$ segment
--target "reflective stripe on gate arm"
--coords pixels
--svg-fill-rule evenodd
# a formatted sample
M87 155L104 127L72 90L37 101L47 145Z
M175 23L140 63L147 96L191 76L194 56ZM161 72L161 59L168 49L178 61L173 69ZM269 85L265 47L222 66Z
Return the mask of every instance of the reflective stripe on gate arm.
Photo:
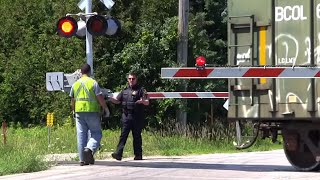
M195 68L186 67L188 68L161 68L161 78L168 79L212 79L219 78L223 79L234 78L320 78L320 67L309 67L303 66L283 67L244 67L238 66L240 67L208 67L204 70L198 70Z
M182 98L191 99L203 99L222 98L227 98L229 97L229 93L227 92L149 92L147 93L150 99L178 99ZM118 93L112 93L113 97L116 97Z

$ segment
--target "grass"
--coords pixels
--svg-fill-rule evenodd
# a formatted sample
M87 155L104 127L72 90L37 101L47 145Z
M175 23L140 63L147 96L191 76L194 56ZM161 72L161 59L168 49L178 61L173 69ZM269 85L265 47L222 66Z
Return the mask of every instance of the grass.
M0 175L19 173L25 172L32 172L44 170L48 168L49 164L43 161L39 158L35 152L31 151L24 151L20 149L18 150L14 147L10 145L5 146L7 147L2 146L0 149L1 153L0 158Z
M53 126L50 132L50 145L49 142L49 132L47 127L37 127L25 129L19 128L9 128L7 132L7 143L4 145L1 141L0 146L0 176L3 175L26 172L32 172L44 170L53 165L55 163L43 161L44 155L51 154L73 153L77 153L76 134L75 128L70 125L66 125L64 126ZM143 140L143 154L147 156L150 155L163 155L167 156L172 155L202 154L215 153L231 153L247 151L262 151L282 148L282 145L272 144L270 140L260 140L252 147L246 150L239 151L234 148L230 140L221 138L217 139L208 138L204 134L200 137L195 138L190 136L183 136L170 133L166 135L162 132L155 132L150 130L142 132ZM115 130L103 130L103 138L101 142L101 148L96 155L96 159L103 159L107 157L109 153L114 151L116 147L120 133L120 129ZM125 149L124 157L132 157L133 155L132 137L130 133Z

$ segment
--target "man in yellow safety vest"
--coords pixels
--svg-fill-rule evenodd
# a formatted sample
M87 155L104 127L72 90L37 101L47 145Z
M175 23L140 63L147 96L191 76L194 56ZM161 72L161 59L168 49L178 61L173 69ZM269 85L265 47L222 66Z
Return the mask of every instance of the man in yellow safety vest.
M90 77L91 72L91 68L89 64L84 64L81 69L82 75L80 79L75 82L72 86L70 93L72 110L75 115L77 135L77 140L79 157L81 166L85 165L94 164L94 159L93 154L99 149L100 143L102 137L102 133L100 117L100 105L104 111L107 107L101 90L98 84L95 80Z

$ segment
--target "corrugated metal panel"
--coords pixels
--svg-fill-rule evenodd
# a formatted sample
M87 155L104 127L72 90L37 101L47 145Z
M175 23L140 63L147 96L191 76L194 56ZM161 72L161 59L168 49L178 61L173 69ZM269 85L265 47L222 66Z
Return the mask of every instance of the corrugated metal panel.
M320 27L319 23L320 17L320 0L228 0L229 25L228 23L229 65L252 66L262 65L283 66L307 65L314 66L320 64ZM318 101L319 80L311 79L261 79L229 79L230 101L229 118L247 118L282 119L303 118L320 118ZM233 87L244 87L238 90Z

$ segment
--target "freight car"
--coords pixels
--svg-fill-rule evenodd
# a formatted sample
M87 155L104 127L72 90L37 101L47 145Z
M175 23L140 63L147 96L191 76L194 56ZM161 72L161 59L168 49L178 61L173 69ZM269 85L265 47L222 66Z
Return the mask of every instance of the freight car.
M243 78L229 79L229 105L228 118L235 121L238 129L238 140L237 144L239 148L251 145L254 141L259 130L276 139L278 133L282 134L284 145L284 151L289 162L298 170L318 170L320 166L320 111L319 100L320 94L319 90L320 82L318 78L313 78L315 70L320 63L320 0L228 0L228 61L230 66L263 67L287 67L292 68L291 72L295 73L294 68L305 68L305 73L300 75L296 72L295 78L277 78L276 73L274 78L241 79ZM251 124L252 130L251 138L246 139L243 133L244 127ZM302 78L310 72L310 78Z
M296 169L304 171L320 170L320 83L319 79L320 75L320 0L228 0L228 67L174 68L163 68L161 72L162 78L196 78L200 79L207 78L228 78L229 96L228 119L235 124L236 132L234 145L239 149L248 148L253 144L261 131L263 137L270 137L275 141L279 134L283 136L284 151L288 160ZM200 64L204 62L200 59Z

